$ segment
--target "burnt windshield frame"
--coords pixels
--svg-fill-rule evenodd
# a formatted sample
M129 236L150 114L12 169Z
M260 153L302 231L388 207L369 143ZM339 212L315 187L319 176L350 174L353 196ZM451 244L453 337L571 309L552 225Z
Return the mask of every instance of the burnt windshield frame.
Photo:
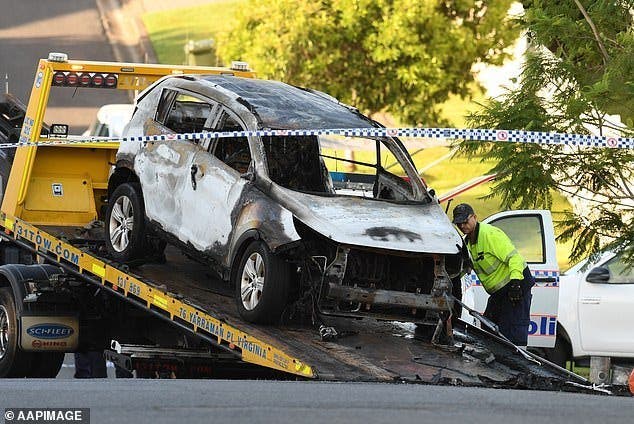
M403 169L405 177L402 181L409 186L410 195L419 199L392 199L376 197L364 197L368 199L408 204L415 204L428 203L431 199L424 184L421 180L413 163L402 143L391 137L357 137L369 143L374 142L374 156L377 162L371 163L360 160L322 153L322 140L316 136L273 136L259 137L263 147L268 179L281 187L295 191L328 197L335 196L352 196L348 194L336 193L330 176L328 172L333 170L326 167L322 159L330 159L344 163L348 163L374 169L370 175L374 174L376 182L382 173L389 174L397 178L402 178L383 169L381 158L381 145L393 156ZM319 163L315 162L314 166L309 166L311 161L305 155L319 157ZM273 148L275 142L284 146L282 153ZM316 182L320 177L321 183ZM299 155L303 158L294 157Z

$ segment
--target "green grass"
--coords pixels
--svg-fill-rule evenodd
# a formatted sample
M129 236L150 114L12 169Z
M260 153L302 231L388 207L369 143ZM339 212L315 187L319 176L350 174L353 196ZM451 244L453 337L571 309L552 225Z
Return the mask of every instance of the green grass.
M243 0L217 0L201 6L180 9L176 14L173 10L146 14L142 18L160 62L174 64L185 64L187 60L184 47L188 40L215 39L217 34L230 28L232 17L237 7ZM430 187L434 188L440 196L451 189L475 177L486 174L493 165L491 162L482 162L480 157L454 156L441 162L426 170L423 176ZM485 96L474 87L475 94L473 99L462 99L457 96L453 96L441 106L442 116L449 120L455 127L464 127L466 113L476 111ZM471 190L455 199L452 205L464 202L472 204L481 219L501 210L499 199L482 200L490 192L494 183L486 183ZM411 148L410 152L418 169L423 169L449 153L449 147L429 147L424 149ZM571 206L565 198L557 193L553 193L554 200L551 210L556 221L562 211L569 210ZM560 267L564 269L568 267L568 256L571 248L569 244L558 244L557 255ZM373 161L360 152L355 154L355 159ZM391 163L390 157L385 163ZM334 152L323 152L329 154Z
M440 106L441 116L449 121L454 126L458 128L462 128L466 127L466 116L470 113L476 112L481 108L480 104L484 102L486 98L485 94L481 90L475 83L471 83L471 88L473 92L473 97L470 99L464 99L456 95L450 95L448 100L446 101Z
M189 40L216 39L216 34L226 31L230 28L233 14L238 4L242 2L241 0L217 0L201 6L179 9L177 12L170 10L145 14L142 19L160 63L181 65L186 63L187 57L183 48ZM220 65L215 62L211 65Z

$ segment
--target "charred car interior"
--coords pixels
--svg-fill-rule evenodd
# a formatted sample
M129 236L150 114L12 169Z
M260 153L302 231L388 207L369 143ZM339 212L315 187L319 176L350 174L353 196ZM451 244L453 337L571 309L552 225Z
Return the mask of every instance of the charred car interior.
M209 266L234 286L236 303L241 316L250 322L278 322L287 314L303 313L374 317L434 324L449 317L452 305L444 294L460 295L460 277L463 272L462 240L439 205L434 193L423 184L402 141L392 137L289 136L247 137L239 132L264 129L304 129L373 128L381 125L327 95L278 82L218 75L214 76L170 76L159 81L140 94L135 112L123 136L212 132L235 133L229 137L203 137L142 143L123 140L119 148L116 165L109 182L109 199L106 217L106 245L112 257L128 262L140 259L150 249L161 250L166 240ZM357 193L340 192L334 186L330 173L352 168L368 177L368 191Z

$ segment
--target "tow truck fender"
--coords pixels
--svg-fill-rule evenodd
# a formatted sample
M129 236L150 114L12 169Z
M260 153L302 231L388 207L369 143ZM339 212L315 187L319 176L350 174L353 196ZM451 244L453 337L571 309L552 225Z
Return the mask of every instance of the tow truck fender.
M19 317L22 313L23 309L23 301L27 295L27 290L26 283L31 280L44 280L48 279L53 275L62 273L62 269L51 265L42 265L38 264L32 265L12 264L0 265L0 286L11 287L16 303L16 310Z

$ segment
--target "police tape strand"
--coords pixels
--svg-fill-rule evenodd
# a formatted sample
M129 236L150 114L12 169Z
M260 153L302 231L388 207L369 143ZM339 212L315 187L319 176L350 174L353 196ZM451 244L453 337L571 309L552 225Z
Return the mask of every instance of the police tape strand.
M374 137L388 137L425 138L459 140L497 142L527 143L532 144L621 149L634 149L634 138L561 133L517 130L468 129L446 128L352 128L348 129L307 129L285 130L265 130L222 132L209 132L155 135L111 138L103 137L84 137L80 136L50 137L36 142L28 141L23 135L18 143L0 143L0 148L12 148L26 146L36 146L103 143L136 142L144 143L158 141L192 140L215 139L235 137L254 137L315 136Z

